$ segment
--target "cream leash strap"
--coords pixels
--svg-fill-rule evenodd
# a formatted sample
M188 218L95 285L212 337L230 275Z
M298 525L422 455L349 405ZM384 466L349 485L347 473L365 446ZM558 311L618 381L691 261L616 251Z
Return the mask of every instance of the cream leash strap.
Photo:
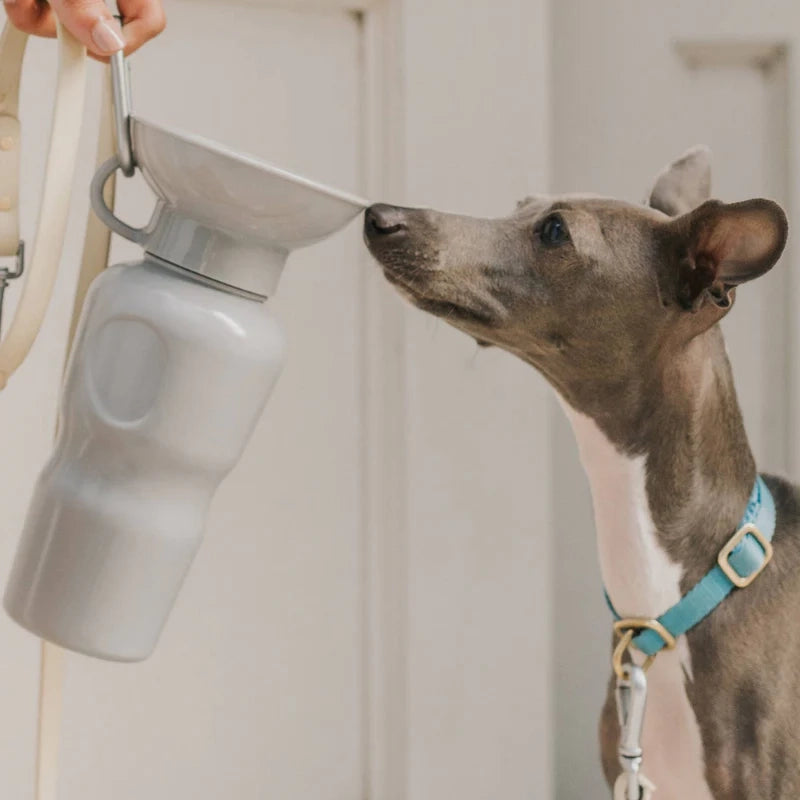
M8 335L0 341L0 389L26 356L39 330L50 299L62 251L82 122L85 85L85 50L59 23L59 75L48 157L39 218L34 247L25 285ZM20 150L19 87L27 35L7 23L0 38L0 257L18 257L17 273L21 271L24 255L19 232L19 158ZM35 784L35 800L55 800L57 796L57 778L65 653L53 644L42 641ZM87 222L83 253L67 344L68 354L89 284L108 263L110 232L90 211ZM103 163L114 154L110 79L106 78L97 151L97 164ZM105 203L113 209L114 177L106 185ZM0 269L0 284L15 273Z
M26 34L7 24L0 38L0 257L12 257L17 255L20 243L18 203L19 191L19 159L20 125L18 117L20 74L27 38Z
M26 278L15 314L7 333L0 341L0 388L4 387L9 377L23 361L38 333L50 299L61 255L68 216L69 203L80 136L84 104L86 55L83 46L59 24L59 69L57 91L38 224ZM18 207L19 199L19 155L20 133L18 114L19 84L26 37L7 23L0 41L0 87L6 96L2 121L9 135L0 137L0 200L10 209L0 213L3 218L0 228L0 255L14 255L19 249Z
M1 320L3 294L9 280L20 277L24 268L24 245L20 237L19 222L20 125L18 117L20 73L28 35L7 24L0 39L0 258L14 258L16 263L13 268L5 266L0 268L0 316Z

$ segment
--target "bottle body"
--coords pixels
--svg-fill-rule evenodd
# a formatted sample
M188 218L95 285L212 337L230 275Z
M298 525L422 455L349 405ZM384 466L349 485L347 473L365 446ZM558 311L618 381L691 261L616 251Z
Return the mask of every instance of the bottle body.
M37 635L79 652L115 660L140 661L152 652L202 538L207 508L218 485L239 459L284 364L285 346L281 329L262 303L215 289L149 260L110 268L95 281L86 302L65 378L55 450L36 485L3 602L11 617Z

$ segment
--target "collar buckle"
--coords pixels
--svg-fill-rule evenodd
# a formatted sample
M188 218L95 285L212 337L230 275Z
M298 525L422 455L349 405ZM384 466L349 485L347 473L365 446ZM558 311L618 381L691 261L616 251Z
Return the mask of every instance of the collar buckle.
M727 578L738 588L744 588L750 585L766 566L773 556L773 547L770 541L759 529L755 524L748 523L737 530L720 551L717 560L719 566ZM764 554L763 560L758 566L746 575L740 574L731 562L731 556L734 552L744 541L747 535L752 536L760 546Z

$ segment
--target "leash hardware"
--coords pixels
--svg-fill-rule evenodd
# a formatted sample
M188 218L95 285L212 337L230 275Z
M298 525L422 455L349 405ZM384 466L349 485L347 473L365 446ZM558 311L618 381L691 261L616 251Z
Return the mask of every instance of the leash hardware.
M111 55L110 61L112 82L115 135L117 151L121 170L126 177L131 177L135 171L136 163L133 151L130 122L132 110L129 65L122 49ZM122 16L116 15L117 20L122 24Z
M669 650L674 649L676 645L675 637L657 619L641 618L623 618L614 623L614 632L621 637L613 653L612 664L617 678L621 680L625 679L626 666L622 661L623 654L630 649L635 635L642 630L651 629L663 639L665 648ZM646 672L650 667L658 653L646 656L641 668Z
M0 268L0 326L2 323L2 309L5 291L9 281L21 277L24 271L25 259L25 248L24 241L20 239L15 257L15 264L14 268L4 267Z
M626 800L640 800L642 796L642 784L640 772L643 756L641 741L647 697L647 681L644 668L634 664L626 664L623 668L623 674L618 676L615 694L620 730L618 753L619 762L625 774ZM625 635L634 633L630 629Z
M773 552L773 545L754 524L750 523L741 527L722 548L717 559L719 566L730 581L739 588L744 588L750 585L763 570L772 558ZM764 560L750 575L742 576L735 570L730 562L730 556L733 551L744 539L747 534L754 536L764 552Z

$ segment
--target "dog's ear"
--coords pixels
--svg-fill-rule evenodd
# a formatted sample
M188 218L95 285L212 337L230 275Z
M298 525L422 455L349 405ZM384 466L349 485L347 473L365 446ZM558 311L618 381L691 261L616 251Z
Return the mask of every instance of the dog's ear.
M700 145L692 148L666 167L658 176L649 197L648 205L671 216L677 216L693 210L710 197L711 187L711 152L708 147Z
M783 209L772 200L755 199L727 205L718 201L709 201L669 224L678 234L680 245L678 254L677 299L684 308L697 310L706 299L725 309L731 304L729 291L739 284L754 279L765 273L776 263L784 248L788 234L788 224Z

